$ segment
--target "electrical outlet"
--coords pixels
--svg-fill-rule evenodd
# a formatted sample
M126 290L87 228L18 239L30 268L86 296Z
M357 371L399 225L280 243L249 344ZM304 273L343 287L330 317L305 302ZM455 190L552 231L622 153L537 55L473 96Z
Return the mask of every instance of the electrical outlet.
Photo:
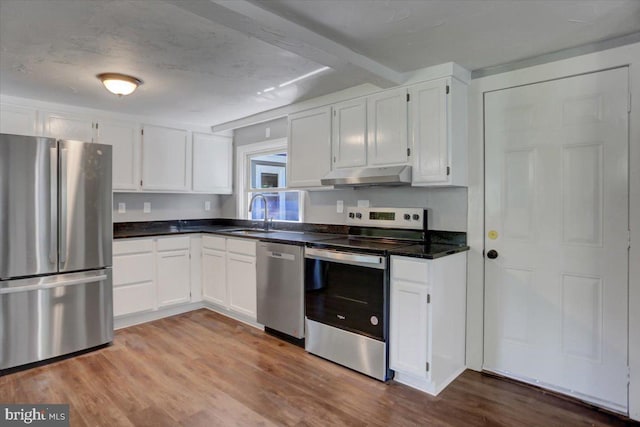
M119 214L123 214L126 213L126 203L118 203L118 212Z
M270 127L267 127L265 130L265 138L269 138L271 133L271 131Z
M150 202L144 202L143 208L143 212L146 213L150 213L151 211L151 206Z
M205 201L204 204L204 210L206 211L210 211L211 209L211 202L209 201Z
M337 214L338 213L343 213L344 211L344 201L342 200L337 200L336 207Z

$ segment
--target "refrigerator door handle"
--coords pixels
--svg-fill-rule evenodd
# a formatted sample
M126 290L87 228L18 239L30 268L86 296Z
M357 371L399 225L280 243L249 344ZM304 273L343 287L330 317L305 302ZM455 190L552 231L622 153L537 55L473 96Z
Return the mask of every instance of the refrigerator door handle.
M50 150L50 233L49 240L49 259L52 264L57 264L57 242L58 238L57 234L58 224L57 199L58 163L57 148L52 147Z
M44 289L56 288L82 284L103 281L109 277L101 271L98 275L94 273L89 275L84 274L84 275L61 280L53 280L42 282L36 279L32 280L29 279L25 280L26 284L22 286L17 286L0 288L0 295L21 292Z
M66 262L67 252L67 195L67 149L60 148L60 195L59 199L60 211L60 223L59 238L60 242L59 251L59 260L61 267Z

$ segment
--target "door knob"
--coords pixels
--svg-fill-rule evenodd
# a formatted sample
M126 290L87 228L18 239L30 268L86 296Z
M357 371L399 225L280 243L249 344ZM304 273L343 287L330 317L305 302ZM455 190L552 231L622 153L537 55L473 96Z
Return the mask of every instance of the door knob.
M490 259L496 259L498 257L498 253L497 251L492 249L487 252L487 257Z

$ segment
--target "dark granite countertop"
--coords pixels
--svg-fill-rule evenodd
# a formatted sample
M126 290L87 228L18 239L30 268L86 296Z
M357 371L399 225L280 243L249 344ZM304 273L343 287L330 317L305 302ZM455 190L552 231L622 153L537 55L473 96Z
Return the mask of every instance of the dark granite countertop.
M390 255L406 256L427 259L435 259L461 252L468 251L470 246L462 245L435 243L430 243L422 245L414 245L403 247L390 251Z
M278 223L276 228L266 232L261 232L262 221L227 219L204 219L200 220L180 220L114 223L113 239L121 239L183 234L207 233L220 235L226 237L249 238L257 240L279 243L301 245L308 243L343 237L348 233L348 227L340 225L310 224L298 223ZM389 254L429 259L433 259L460 252L470 250L466 243L466 233L431 230L428 233L428 243L422 245L418 244L399 248L392 250ZM240 230L250 230L245 232Z

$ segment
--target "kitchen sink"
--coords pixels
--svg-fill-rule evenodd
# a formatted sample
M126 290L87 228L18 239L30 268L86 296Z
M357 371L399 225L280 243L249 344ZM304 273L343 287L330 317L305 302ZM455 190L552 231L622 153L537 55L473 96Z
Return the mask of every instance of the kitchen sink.
M274 232L277 230L272 230L252 229L239 229L237 230L233 230L228 232L232 234L247 235L261 234Z

